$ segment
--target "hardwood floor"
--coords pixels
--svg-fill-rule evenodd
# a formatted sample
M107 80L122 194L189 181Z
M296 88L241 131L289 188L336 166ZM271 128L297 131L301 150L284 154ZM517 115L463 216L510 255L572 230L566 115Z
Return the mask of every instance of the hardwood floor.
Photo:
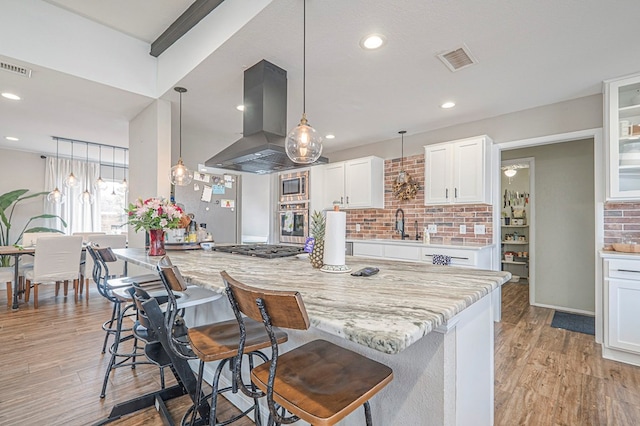
M495 425L581 425L640 425L640 368L602 358L600 345L595 343L593 336L550 327L554 310L529 306L528 299L528 285L512 283L503 286L503 321L496 324Z
M138 366L136 370L121 368L112 373L105 400L100 400L99 395L108 356L100 354L103 336L100 325L110 314L110 304L92 287L90 300L75 304L72 297L53 297L53 285L40 288L40 309L22 303L19 311L14 312L7 308L1 291L0 324L0 425L87 425L106 418L113 404L160 388L158 369L154 366ZM503 321L496 324L495 425L635 425L640 424L640 368L602 359L600 347L591 336L549 327L554 310L528 306L528 285L508 284L503 287ZM150 408L112 423L116 425L161 425L162 421L154 409ZM190 404L188 396L167 403L175 422L179 420ZM226 400L219 398L225 417L232 408ZM171 373L167 371L167 385L176 383ZM254 425L247 419L235 424L241 426Z
M134 371L128 367L119 368L112 372L105 399L99 398L103 377L110 356L100 353L104 334L100 325L110 316L111 304L92 287L89 302L84 299L76 304L72 295L67 297L54 297L53 286L42 285L40 289L40 306L36 311L32 305L21 304L19 311L12 311L5 304L6 292L0 292L1 303L0 312L0 425L90 425L107 417L113 405L161 388L159 370L155 365L139 365ZM154 408L150 408L112 423L114 425L163 425L162 420ZM191 403L188 395L166 403L174 421L178 422ZM235 409L221 396L218 401L221 418L228 418ZM168 387L177 383L168 369L165 373ZM254 424L247 419L233 425L246 426Z

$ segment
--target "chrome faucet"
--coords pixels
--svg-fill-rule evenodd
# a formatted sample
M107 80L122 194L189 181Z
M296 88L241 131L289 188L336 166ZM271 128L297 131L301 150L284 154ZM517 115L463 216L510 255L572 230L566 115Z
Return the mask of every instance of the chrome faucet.
M396 211L395 216L395 228L396 232L400 233L402 241L410 235L406 234L405 233L405 226L404 211L400 208L399 207Z

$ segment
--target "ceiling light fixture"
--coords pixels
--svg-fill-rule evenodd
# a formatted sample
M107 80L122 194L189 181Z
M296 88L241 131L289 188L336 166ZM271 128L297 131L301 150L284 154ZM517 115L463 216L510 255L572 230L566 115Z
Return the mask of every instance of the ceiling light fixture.
M363 38L360 43L361 47L368 50L372 50L377 49L381 47L386 43L386 39L383 35L377 34L372 34Z
M441 108L445 109L449 109L454 107L456 104L454 102L448 101L450 102L446 102L441 105Z
M294 163L303 164L309 164L315 162L320 156L322 152L322 137L318 135L315 129L309 125L306 116L306 0L303 0L303 110L302 117L298 126L293 129L287 136L285 146L287 155Z
M102 149L102 145L100 145L99 148L99 176L95 183L95 186L97 190L105 190L107 186L107 183L103 180L101 176L102 164L102 159L101 155Z
M123 171L123 175L122 188L124 192L128 192L128 183L127 178L128 164L127 159L128 149L124 148L123 147L124 153L124 160L123 164L124 166Z
M517 173L517 171L515 168L511 168L504 171L505 176L509 177L510 178L514 177Z
M15 94L7 92L3 92L1 95L5 98L11 100L21 100L21 97Z
M62 204L66 199L65 194L60 191L57 184L58 178L57 174L59 167L59 141L56 137L56 158L54 174L54 179L56 182L54 190L50 192L47 196L47 201L54 204Z
M6 136L5 139L11 141L19 141L19 138L10 136Z
M180 94L179 131L179 159L177 164L171 168L170 175L170 183L177 186L184 186L190 184L193 178L193 171L189 170L184 164L182 158L182 94L188 91L187 89L182 87L175 87L174 90Z
M73 141L69 141L71 142L71 170L70 174L66 177L64 181L64 185L69 188L72 188L77 186L78 185L78 181L73 172L73 158L74 160L73 152L73 148L74 144Z
M243 111L241 112L245 111L245 106L243 105L237 105L236 108L239 111Z
M407 175L404 169L403 164L404 154L403 150L404 144L404 134L406 133L406 129L398 132L401 136L401 164L400 171L396 179L396 182L400 184L407 182Z
M335 139L335 135L333 134L327 134L325 137L325 139Z
M86 150L85 173L85 189L80 195L78 199L81 204L90 205L94 203L95 199L94 194L89 191L89 164L88 157L89 145L90 144L86 143Z

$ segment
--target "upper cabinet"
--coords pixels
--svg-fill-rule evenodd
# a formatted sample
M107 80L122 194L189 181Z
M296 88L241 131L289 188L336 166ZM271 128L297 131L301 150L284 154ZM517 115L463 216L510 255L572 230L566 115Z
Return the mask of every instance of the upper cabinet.
M324 165L316 167L321 171L322 188L321 208L327 208L332 206L334 202L339 202L342 208L350 209L359 208L384 208L384 160L378 157L365 157L352 160Z
M625 78L605 81L604 87L605 117L605 135L608 148L608 199L640 199L640 75Z
M466 139L425 146L425 205L460 204L475 204L480 203L491 204L490 151L492 141L488 136L485 135Z

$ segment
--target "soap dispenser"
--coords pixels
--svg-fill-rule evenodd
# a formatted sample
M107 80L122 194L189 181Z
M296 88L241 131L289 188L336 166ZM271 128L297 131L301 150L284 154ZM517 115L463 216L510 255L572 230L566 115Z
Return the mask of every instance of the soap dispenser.
M430 244L430 234L427 227L423 227L423 243L426 244Z

